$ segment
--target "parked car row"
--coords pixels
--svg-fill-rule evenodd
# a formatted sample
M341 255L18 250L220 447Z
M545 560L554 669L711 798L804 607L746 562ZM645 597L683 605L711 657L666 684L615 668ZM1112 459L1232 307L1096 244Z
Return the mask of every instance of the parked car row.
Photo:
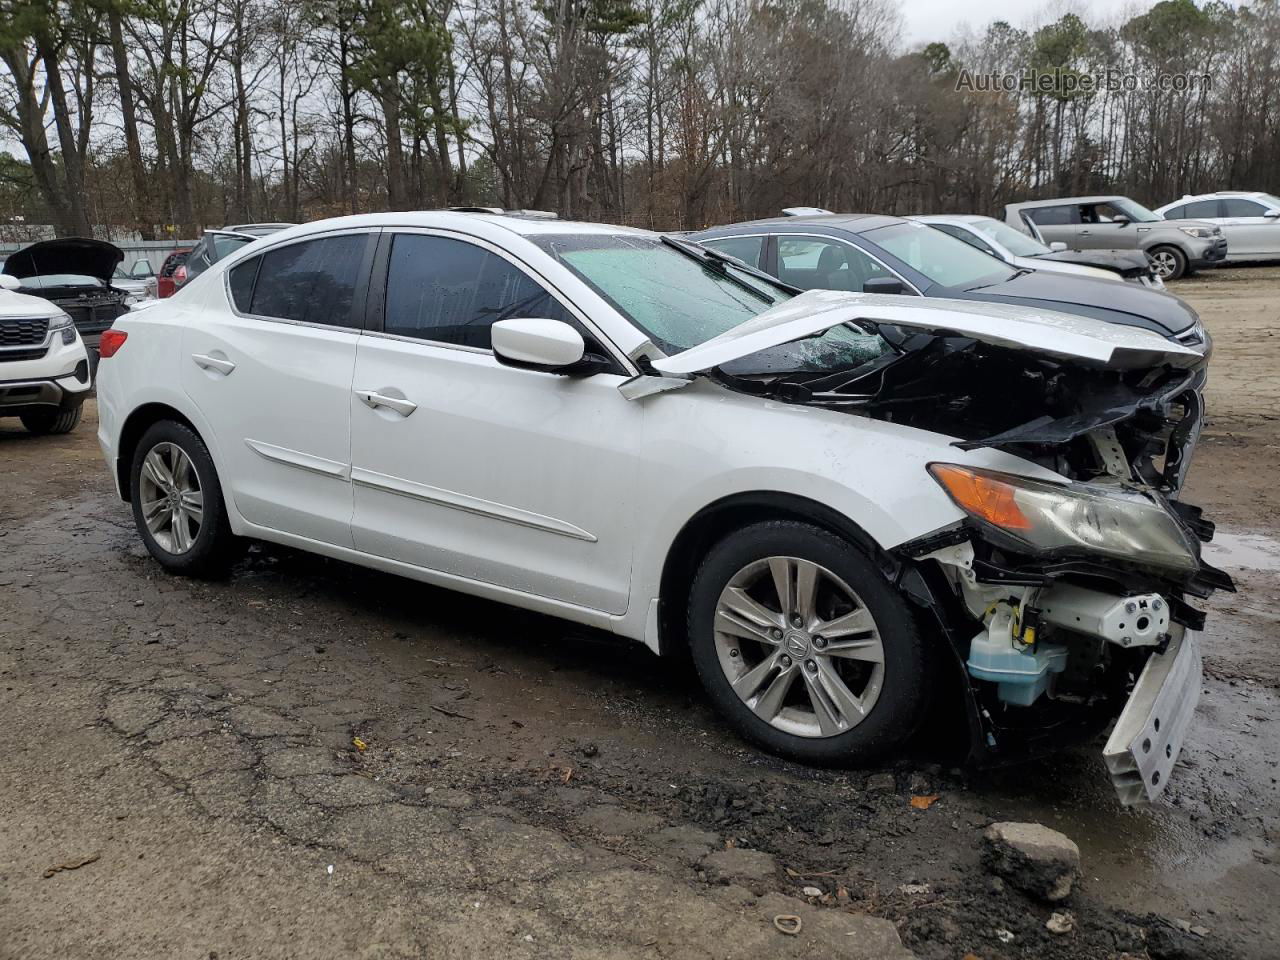
M975 232L1005 248L1012 260L923 220L808 212L680 236L497 212L386 213L294 226L212 254L176 297L134 307L102 337L98 436L114 482L153 558L172 573L203 576L227 568L247 537L273 541L611 630L665 655L688 650L712 701L739 733L775 752L810 763L864 762L899 748L935 703L960 703L974 758L1010 758L1059 746L1117 721L1103 754L1122 802L1150 801L1167 786L1200 689L1199 599L1233 584L1199 555L1214 526L1179 496L1201 424L1210 341L1190 307L1144 284L1072 271L988 225Z

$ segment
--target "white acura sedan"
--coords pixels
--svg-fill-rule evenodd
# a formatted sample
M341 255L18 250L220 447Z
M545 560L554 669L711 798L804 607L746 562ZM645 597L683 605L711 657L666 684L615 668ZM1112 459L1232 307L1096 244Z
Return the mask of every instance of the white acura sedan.
M785 756L816 763L864 762L902 745L934 702L954 702L966 715L975 756L1009 758L1118 722L1104 753L1124 802L1152 799L1167 783L1198 693L1200 612L1187 600L1231 583L1199 558L1213 525L1176 499L1199 428L1204 354L1141 329L1013 306L819 291L801 294L728 258L673 237L614 227L473 211L363 215L288 228L234 252L169 299L129 312L102 339L99 442L150 554L175 574L225 572L244 537L272 541L611 630L665 654L688 649L711 699L740 733Z

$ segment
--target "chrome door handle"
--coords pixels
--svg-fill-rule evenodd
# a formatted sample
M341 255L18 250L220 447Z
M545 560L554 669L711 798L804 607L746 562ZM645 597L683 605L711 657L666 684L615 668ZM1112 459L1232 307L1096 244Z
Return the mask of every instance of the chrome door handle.
M406 418L417 409L417 404L405 399L387 396L374 391L366 390L355 390L355 394L363 402L371 408L384 407L393 410Z
M211 356L198 354L193 354L192 359L197 365L203 368L213 370L228 375L233 372L236 367L235 363L229 360L216 358Z

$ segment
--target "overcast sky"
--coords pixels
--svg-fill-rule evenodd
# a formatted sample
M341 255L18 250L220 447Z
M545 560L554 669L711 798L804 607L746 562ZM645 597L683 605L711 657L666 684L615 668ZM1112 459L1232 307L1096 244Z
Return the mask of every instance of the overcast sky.
M911 47L938 40L949 41L958 30L966 26L976 32L981 32L991 21L1004 19L1016 27L1042 24L1053 20L1067 12L1074 12L1088 19L1092 24L1098 20L1122 16L1127 12L1149 8L1153 0L1007 0L900 0L897 4L902 21L902 39L904 44Z

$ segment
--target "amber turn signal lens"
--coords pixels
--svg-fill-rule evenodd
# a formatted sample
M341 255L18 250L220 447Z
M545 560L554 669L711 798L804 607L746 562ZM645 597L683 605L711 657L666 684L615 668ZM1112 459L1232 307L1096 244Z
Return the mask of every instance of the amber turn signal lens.
M1029 530L1033 526L1020 509L1015 499L1016 487L987 474L948 464L933 464L929 468L934 477L940 482L957 505L969 513L998 527L1011 530Z

